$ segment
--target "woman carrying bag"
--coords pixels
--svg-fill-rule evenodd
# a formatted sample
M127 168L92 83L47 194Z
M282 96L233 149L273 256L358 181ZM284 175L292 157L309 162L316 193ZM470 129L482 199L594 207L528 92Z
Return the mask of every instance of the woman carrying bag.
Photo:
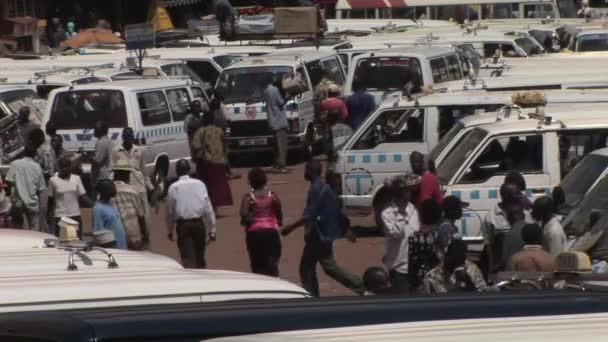
M265 172L259 168L253 168L248 175L248 179L252 190L243 196L240 212L241 218L241 224L246 228L246 242L247 248L250 258L251 269L253 273L279 277L279 271L278 265L281 254L281 244L279 228L282 224L282 212L281 203L277 195L266 188L267 178Z

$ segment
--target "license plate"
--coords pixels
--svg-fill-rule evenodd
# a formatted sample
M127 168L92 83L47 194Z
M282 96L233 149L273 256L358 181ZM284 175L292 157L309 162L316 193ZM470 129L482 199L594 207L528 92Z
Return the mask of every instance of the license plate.
M251 139L245 139L239 140L239 146L253 146L266 145L268 141L267 138L255 138Z

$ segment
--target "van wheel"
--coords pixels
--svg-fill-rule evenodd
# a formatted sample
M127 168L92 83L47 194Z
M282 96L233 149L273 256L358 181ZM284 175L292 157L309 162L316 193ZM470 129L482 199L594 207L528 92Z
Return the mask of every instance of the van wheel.
M389 195L387 191L383 191L379 194L378 194L373 204L374 216L376 226L376 230L380 235L384 235L383 222L381 216L382 212L388 205L390 201Z

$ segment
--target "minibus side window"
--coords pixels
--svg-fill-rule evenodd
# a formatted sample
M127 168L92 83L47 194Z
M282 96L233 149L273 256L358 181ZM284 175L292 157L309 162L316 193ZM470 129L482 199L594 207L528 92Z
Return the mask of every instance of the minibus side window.
M423 142L424 138L424 115L422 110L418 109L398 109L394 110L388 110L379 114L372 124L368 126L355 144L353 148L355 150L372 149L383 143L416 142Z
M344 76L340 64L334 56L333 58L322 61L322 67L332 81L341 86L344 85L345 79L344 81Z
M190 107L190 98L187 89L181 88L177 89L172 89L166 90L166 94L171 111L172 117L174 122L183 121L189 111Z
M461 65L457 56L455 55L451 55L446 57L448 76L449 74L449 80L459 80L463 78L463 76L461 70Z
M447 67L445 61L442 57L431 60L430 59L430 64L432 72L433 78L434 83L438 83L448 81L449 77Z
M452 127L452 126L464 118L471 115L496 111L503 106L501 105L471 105L469 106L442 106L438 107L439 115L438 135L440 140Z
M461 178L459 183L463 184L478 183L483 183L492 177L498 175L505 175L511 171L518 171L524 174L543 172L543 135L535 135L521 136L504 136L495 138L489 141L482 153L478 155L467 171Z
M137 93L138 102L140 109L142 124L145 126L149 126L165 124L171 122L171 117L167 101L163 92L164 91L157 91Z
M595 150L607 147L608 130L599 130L595 131L585 130L569 130L567 131L561 131L558 133L559 139L560 162L561 176L562 178L572 170L586 155Z

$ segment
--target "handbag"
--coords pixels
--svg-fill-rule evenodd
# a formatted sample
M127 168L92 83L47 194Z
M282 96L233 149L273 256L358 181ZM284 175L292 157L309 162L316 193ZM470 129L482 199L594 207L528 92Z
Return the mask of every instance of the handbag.
M241 225L247 228L252 224L254 219L253 216L253 211L255 203L254 202L254 198L253 192L249 192L249 209L247 215L241 218Z

